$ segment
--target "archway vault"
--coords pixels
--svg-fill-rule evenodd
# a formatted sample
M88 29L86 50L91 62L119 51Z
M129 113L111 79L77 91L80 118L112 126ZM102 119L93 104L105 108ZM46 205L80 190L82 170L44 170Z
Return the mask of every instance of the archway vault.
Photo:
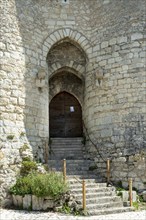
M84 81L76 75L73 73L67 70L62 69L62 71L60 71L55 74L50 78L49 83L49 100L50 100L57 94L61 92L65 91L73 95L77 98L81 105L82 103L83 105L84 89Z
M86 68L88 61L89 57L86 55L92 53L92 48L87 38L80 33L74 30L68 28L66 29L61 29L54 32L45 40L43 48L43 57L45 54L48 67L49 91L49 100L51 100L49 106L49 118L50 132L50 136L60 135L61 137L72 136L77 137L82 136L82 112L84 104L84 91L86 72ZM60 100L64 100L63 101L62 104ZM61 125L59 123L61 119ZM63 114L60 112L64 111ZM58 100L56 102L53 100ZM66 103L65 106L63 103ZM60 96L57 94L61 94ZM52 115L55 114L55 116Z

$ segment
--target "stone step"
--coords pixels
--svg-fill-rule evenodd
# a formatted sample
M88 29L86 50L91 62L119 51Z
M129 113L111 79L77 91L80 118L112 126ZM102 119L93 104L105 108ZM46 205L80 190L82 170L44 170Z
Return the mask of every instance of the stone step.
M68 144L74 144L79 143L77 144L82 144L82 140L84 139L81 138L55 138L51 139L51 145L56 144L63 144L61 143L65 144L63 143Z
M65 147L61 148L63 147L58 148L60 147L57 148L56 146L53 148L51 148L52 152L56 153L57 152L66 152L64 151L71 152L79 152L77 151L81 152L80 151L82 152L84 150L80 147L76 147L72 148L68 147L64 148Z
M78 155L82 156L83 155L83 151L79 150L75 151L71 151L67 150L69 151L61 150L63 151L55 151L51 152L51 155L54 156L60 156L58 155L63 156L63 155L70 156L75 155L77 158Z
M61 143L57 142L55 143L54 143L50 145L51 147L51 149L56 148L68 148L73 149L75 146L75 148L80 147L78 148L82 147L80 148L85 148L83 144L78 142L69 142L71 143L67 142L63 142L65 143L61 142Z
M98 204L93 204L89 203L91 204L87 204L87 207L86 205L87 209L88 210L103 209L105 209L113 207L123 207L123 205L122 201L117 201L119 202L108 202L100 204L96 203Z
M64 141L78 141L83 140L83 137L73 137L63 138L59 137L61 138L57 137L55 138L51 138L52 141L61 141L59 142Z
M97 196L95 196L91 198L90 199L87 195L86 200L86 204L88 205L93 204L97 203L95 204L99 204L114 203L118 203L119 202L122 206L123 204L120 197L116 196L109 197L111 196L105 197L97 198ZM75 196L78 201L82 201L82 197L81 199L77 199L79 198Z
M95 193L98 192L96 193L107 192L115 192L115 188L113 187L94 187L96 188L91 188L87 189L89 188L86 189L86 193ZM71 192L77 195L78 194L82 194L82 187L78 188L75 188L71 190Z
M83 172L83 171L86 172L84 171L88 172L89 170L89 168L87 166L85 167L69 166L68 166L66 170L67 170L67 173L80 171ZM62 171L63 168L61 167L56 167L57 172L58 171Z
M55 155L51 156L50 155L50 159L56 159L54 158L58 159L62 159L60 160L67 159L73 159L71 160L78 159L83 159L83 155L77 155L79 156L73 155L60 155L62 156L58 155L57 156Z
M72 149L65 149L57 150L59 149L55 150L57 149L51 151L52 156L54 154L66 154L64 155L73 154L78 154L76 153L80 154L84 154L83 153L82 149L70 150Z
M101 210L103 209L96 210L98 209L92 209L94 210L90 209L91 210L88 209L87 211L89 215L101 215L114 214L118 213L127 212L134 211L134 209L130 207L111 207L113 208L108 208Z
M106 187L108 185L105 183L96 183L88 181L85 181L87 190L89 188L94 188L98 187L98 188L102 187ZM68 181L70 185L70 189L74 188L74 187L78 188L80 185L81 184L77 181L75 182L71 181Z
M83 152L69 152L65 151L67 152L58 152L54 153L56 152L50 154L50 157L55 157L51 160L55 159L58 159L63 160L64 159L68 160L79 159L84 159L84 157Z
M66 160L66 163L69 164L80 164L78 163L84 164L88 164L86 163L90 164L92 162L89 160L81 159L77 159L75 160ZM50 163L50 162L55 164L58 163L56 164L60 164L64 161L55 159L53 160L49 160L48 163Z
M84 170L86 171L82 170L84 171L80 170L67 170L67 175L77 175L88 176L93 174L92 171L88 171Z
M87 199L94 198L96 197L97 198L107 197L110 196L108 197L112 196L110 197L115 196L116 196L116 192L106 192L92 193L89 192L87 193L86 194ZM78 200L82 200L82 194L75 195L76 194L74 194L76 198Z

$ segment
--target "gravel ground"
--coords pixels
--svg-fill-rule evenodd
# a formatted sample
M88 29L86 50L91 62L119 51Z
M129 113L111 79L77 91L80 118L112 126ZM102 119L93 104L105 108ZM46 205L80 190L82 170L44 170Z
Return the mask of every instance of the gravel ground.
M32 212L16 210L0 209L0 220L146 220L146 212L145 210L137 212L129 212L118 214L107 215L97 216L79 217L68 215L64 215L59 213L43 212Z

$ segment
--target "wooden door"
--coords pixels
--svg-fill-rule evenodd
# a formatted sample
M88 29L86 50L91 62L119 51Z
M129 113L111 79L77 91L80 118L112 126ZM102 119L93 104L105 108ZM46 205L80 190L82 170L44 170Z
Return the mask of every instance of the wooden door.
M77 99L72 95L66 92L62 92L55 96L50 103L49 111L50 113L50 137L78 137L82 136L82 112L81 107Z

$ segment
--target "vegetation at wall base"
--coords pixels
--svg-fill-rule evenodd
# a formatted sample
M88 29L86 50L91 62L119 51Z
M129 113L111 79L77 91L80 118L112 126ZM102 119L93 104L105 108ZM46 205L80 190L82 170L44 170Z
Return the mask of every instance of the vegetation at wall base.
M38 197L44 197L49 196L55 199L64 193L68 191L68 187L67 184L65 184L63 180L63 176L59 174L52 172L50 172L46 174L33 173L26 175L28 176L23 176L18 178L15 185L10 188L10 193L16 195L20 195L25 196L23 195L30 194L35 195Z
M32 161L28 159L29 160L23 160L22 162L22 166L20 172L21 175L24 176L28 175L30 173L36 172L37 170L37 163L34 161Z

